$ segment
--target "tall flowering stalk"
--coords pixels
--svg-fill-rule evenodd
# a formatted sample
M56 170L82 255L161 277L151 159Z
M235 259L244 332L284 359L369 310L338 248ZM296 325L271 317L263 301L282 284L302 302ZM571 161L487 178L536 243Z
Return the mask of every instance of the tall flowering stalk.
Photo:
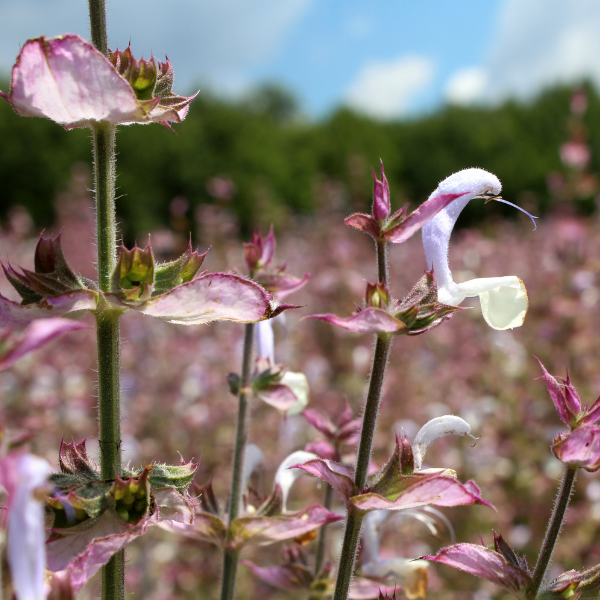
M343 318L333 315L315 315L311 316L357 333L372 333L376 335L375 349L366 399L353 481L343 467L344 476L340 479L340 465L333 467L321 464L308 471L345 490L347 512L346 525L333 600L346 600L354 572L363 521L367 511L376 508L388 508L389 501L382 496L374 501L367 493L373 483L368 478L377 420L390 348L394 335L417 335L440 324L462 309L458 306L466 296L480 295L484 317L489 325L497 329L511 328L522 324L527 310L527 298L524 286L517 277L509 277L474 280L456 293L448 293L447 289L461 288L453 283L448 264L448 246L451 231L458 216L469 201L476 197L499 199L500 183L495 176L481 169L466 169L443 180L426 201L408 216L405 206L391 215L390 192L382 164L380 181L374 173L374 200L371 214L354 214L346 219L346 224L370 235L376 244L378 283L367 285L365 306L349 317ZM402 301L394 300L390 292L387 264L387 243L403 243L422 227L428 271ZM470 481L460 494L466 503L480 502L478 488ZM444 480L436 484L454 487L454 482ZM439 288L437 275L442 271Z
M287 398L291 393L281 376L281 370L272 372L273 362L273 336L270 321L261 323L262 327L257 330L254 323L246 323L242 356L242 370L234 385L237 389L238 407L227 526L229 539L234 537L232 526L239 516L244 490L243 475L245 471L246 451L250 427L251 403L253 392L253 356L255 336L259 346L259 359L266 360L267 369L263 374L268 379L273 379L274 388L273 401L266 398L264 389L262 396L267 402L277 407L288 406ZM244 256L250 277L262 284L267 290L274 293L280 299L303 286L308 280L309 276L299 279L285 272L285 268L281 267L270 268L275 255L276 241L272 227L269 234L264 237L258 233L254 234L250 242L244 245ZM221 593L221 600L232 600L234 596L239 550L232 543L224 548ZM290 305L280 305L279 309L290 308ZM279 390L284 392L284 398L280 398ZM262 386L255 385L259 394ZM292 403L296 400L292 393Z

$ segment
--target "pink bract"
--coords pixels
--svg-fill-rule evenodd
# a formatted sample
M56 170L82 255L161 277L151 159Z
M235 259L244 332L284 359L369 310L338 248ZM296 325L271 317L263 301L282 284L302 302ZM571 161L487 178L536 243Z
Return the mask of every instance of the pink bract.
M29 40L23 46L12 71L10 94L0 93L19 115L49 118L67 129L89 127L101 122L117 124L122 123L181 122L187 114L193 96L186 98L174 107L162 106L160 96L146 100L139 100L134 90L125 78L120 75L110 61L91 44L76 35L67 34L51 39L41 37Z
M465 543L461 543L443 549L435 556L425 556L421 558L450 566L490 581L521 597L523 592L531 582L531 576L523 569L508 562L500 553L481 546Z

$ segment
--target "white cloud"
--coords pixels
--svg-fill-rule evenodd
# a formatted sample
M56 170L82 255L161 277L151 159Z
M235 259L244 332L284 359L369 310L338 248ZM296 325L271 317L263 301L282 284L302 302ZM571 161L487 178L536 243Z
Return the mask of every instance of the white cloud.
M109 0L107 4L109 39L111 47L125 47L131 38L133 54L149 56L152 50L158 59L163 57L165 49L174 66L176 79L175 90L183 92L195 82L207 82L218 91L238 91L251 83L245 74L278 50L292 26L303 16L314 0L180 0L167 8L163 0ZM79 34L89 39L87 3L82 0L2 0L2 16L0 23L0 69L8 74L21 45L26 39L40 35L52 36L68 32Z
M501 99L508 96L529 97L544 87L559 82L572 82L587 77L600 84L600 2L596 0L506 0L502 6L497 32L491 36L490 52L484 64L490 78L485 92L488 98Z
M480 101L488 83L488 75L484 68L478 67L469 67L460 70L453 74L448 81L445 88L445 95L448 101L453 104L464 105L468 105Z
M424 57L418 56L403 56L390 62L372 62L365 65L347 90L345 97L347 104L355 109L375 117L385 119L392 118L407 112L414 97L426 88L432 81L435 69L432 61Z

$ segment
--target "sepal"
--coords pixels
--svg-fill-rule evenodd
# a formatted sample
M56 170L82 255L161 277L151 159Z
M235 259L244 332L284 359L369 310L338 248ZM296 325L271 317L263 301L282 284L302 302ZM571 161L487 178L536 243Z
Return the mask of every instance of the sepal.
M149 477L150 485L154 488L174 487L181 494L186 492L194 477L200 462L195 463L191 461L187 463L182 459L179 465L172 465L153 463Z
M155 276L153 294L154 296L166 293L178 285L191 281L195 278L199 271L209 250L201 254L197 251L192 251L191 241L184 254L178 259L170 262L155 265Z
M121 245L119 256L112 276L111 283L112 292L123 302L135 306L140 305L145 302L152 296L155 278L155 268L153 252L150 243L146 248L141 249L136 244L132 250L128 250L125 246Z
M436 278L433 270L425 272L423 276L415 285L406 297L398 303L394 310L394 316L405 324L408 330L406 335L418 335L438 326L445 321L451 318L452 314L466 308L447 305L438 301L438 291Z
M39 302L46 297L55 297L67 292L86 289L82 278L74 273L67 263L61 248L61 235L59 234L54 238L45 238L41 235L34 254L34 272L23 268L20 273L10 265L2 265L7 278L22 299L21 305L29 305ZM86 280L86 284L92 284Z

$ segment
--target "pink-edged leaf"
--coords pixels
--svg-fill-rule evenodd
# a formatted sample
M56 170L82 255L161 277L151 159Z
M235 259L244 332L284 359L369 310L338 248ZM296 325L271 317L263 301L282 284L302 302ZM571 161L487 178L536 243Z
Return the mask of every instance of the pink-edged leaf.
M59 317L67 315L74 317L80 316L83 311L96 309L97 302L97 294L89 290L81 290L62 294L58 296L45 298L37 304L21 305L0 295L0 327L17 327L26 325L37 319L46 319L52 317Z
M600 467L600 427L593 425L586 425L575 430L560 439L551 447L557 458L564 463L583 468L589 471L597 471Z
M382 583L361 577L355 577L352 581L348 594L348 600L376 600L380 598L380 592L391 597L394 592L399 592L403 589L399 586L388 587Z
M347 502L350 497L356 493L354 481L354 473L353 469L340 463L324 459L314 459L301 464L296 465L290 468L299 468L329 483L336 492Z
M100 519L105 521L102 525L103 536L95 537L102 532L95 528L88 530L92 532L85 546L81 546L82 534L67 537L57 541L46 544L47 564L48 569L55 572L58 577L69 582L73 593L76 594L91 577L103 566L109 561L112 556L136 538L145 533L150 522L146 521L143 525L132 527L125 531L118 532L121 527L121 524L109 524L110 519L119 519L123 524L128 525L109 511L105 511Z
M300 512L276 516L252 517L241 517L233 521L231 525L232 543L235 548L240 548L246 545L267 545L277 542L302 536L324 525L343 519L343 517L332 513L320 505L312 505Z
M429 560L455 568L476 576L490 581L510 591L521 598L523 592L531 583L531 576L524 570L515 565L508 563L499 553L482 546L472 544L460 543L443 549L435 556L424 556L420 558Z
M25 43L13 68L10 93L0 93L20 116L35 116L48 118L68 128L91 127L98 122L121 123L138 123L161 122L168 126L167 121L179 122L184 119L194 96L188 97L177 96L169 92L151 99L139 100L131 85L119 73L107 58L91 44L76 35L69 34L50 39L42 37L30 40Z
M337 461L340 459L339 455L332 443L325 439L319 439L309 443L305 447L305 451L313 453L322 458Z
M382 309L372 307L368 307L357 312L346 318L339 317L333 314L315 315L310 315L303 318L310 319L308 318L323 320L331 324L355 333L366 333L375 334L382 333L399 334L404 333L407 329L406 325L401 321Z
M194 521L194 508L188 496L180 493L173 487L167 487L163 488L153 488L152 493L158 507L158 514L160 523L179 523L188 525L192 525Z
M439 212L456 199L464 195L465 192L457 194L440 194L424 202L404 220L388 229L383 231L382 236L385 239L393 243L401 243L406 241L420 229Z
M363 231L371 236L375 239L378 239L380 234L380 227L378 222L370 215L361 213L357 213L347 217L344 221L346 225L357 229Z
M8 100L19 115L46 117L67 128L88 127L99 121L117 122L147 120L145 113L136 98L134 91L127 81L117 73L107 58L86 41L75 35L66 35L51 39L39 38L26 41L13 68L10 95Z
M186 325L202 324L222 320L246 323L257 322L272 315L271 297L264 289L254 282L236 275L220 273L210 273L178 286L166 293L152 298L136 310L168 322Z
M274 274L261 272L257 276L257 281L268 291L276 295L279 301L300 289L310 280L310 273L301 278L285 273Z
M269 405L284 413L288 411L297 401L298 399L291 389L287 385L281 384L272 384L267 388L259 391L257 394L260 399Z
M47 562L48 569L52 571L62 571L75 563L89 560L97 551L101 557L105 557L111 548L113 553L146 531L148 520L143 521L137 525L131 525L122 519L111 509L106 509L98 518L85 521L76 526L64 529L54 529L52 532L60 534L60 538L51 541L46 544ZM110 558L111 553L106 559Z
M579 410L572 414L567 404L564 389L552 375L551 376L542 363L539 358L535 357L539 364L542 370L544 379L546 383L548 391L561 419L568 425L571 421L573 416L577 414Z
M313 572L306 566L298 563L279 566L261 567L248 560L242 560L241 563L249 567L255 576L275 588L292 591L297 590L308 590L313 579Z
M225 523L219 516L204 511L195 513L193 524L188 524L173 520L159 523L159 527L168 531L182 535L194 539L208 542L224 548L227 532L227 527Z
M384 509L389 510L399 510L429 505L442 506L452 506L476 504L486 505L493 508L493 505L481 498L481 493L477 485L472 480L463 484L453 477L446 475L435 475L423 479L407 488L396 498L392 500L375 493L362 494L351 498L352 504L362 510L368 511Z
M330 439L333 439L335 432L336 434L337 427L328 416L315 409L305 408L301 413L311 426Z
M88 326L69 319L59 318L49 318L37 320L32 322L21 332L10 332L6 338L2 339L2 335L0 332L0 371L7 369L11 366L18 360L27 354L40 348L57 338L72 331L89 328Z

